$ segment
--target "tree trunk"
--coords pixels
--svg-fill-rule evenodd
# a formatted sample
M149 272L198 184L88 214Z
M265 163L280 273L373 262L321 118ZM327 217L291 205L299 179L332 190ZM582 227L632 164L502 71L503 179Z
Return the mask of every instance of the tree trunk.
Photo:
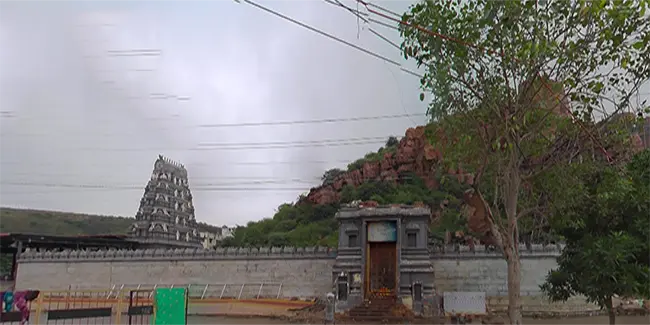
M616 322L616 315L614 310L613 309L609 309L608 311L609 319L609 323L610 325L614 325Z
M506 251L507 272L508 292L508 315L510 322L509 324L519 325L523 324L521 305L520 287L521 275L521 264L517 247L512 247L511 244L507 244Z
M521 306L520 288L521 274L521 265L519 251L518 206L518 198L521 181L518 170L518 161L515 150L513 152L508 167L505 182L505 195L504 199L507 222L507 231L503 245L503 251L506 258L508 273L507 279L508 283L508 296L509 300L508 313L510 324L519 325L523 324Z
M612 297L608 297L610 298L605 299L605 306L607 310L609 319L609 323L610 325L614 325L616 320L616 314L614 308L613 309Z

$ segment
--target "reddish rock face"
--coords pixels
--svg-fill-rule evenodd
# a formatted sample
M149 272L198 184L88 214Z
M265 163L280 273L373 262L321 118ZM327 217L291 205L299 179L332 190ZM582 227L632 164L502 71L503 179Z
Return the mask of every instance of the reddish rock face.
M339 192L346 185L350 185L356 187L367 181L396 181L399 177L399 172L408 171L416 172L420 177L424 177L428 176L427 169L433 163L433 159L426 161L423 153L426 141L424 137L424 127L421 126L417 128L411 128L406 131L406 136L399 143L396 153L386 153L380 161L372 162L366 162L360 169L344 173L338 176L331 185L326 185L318 187L312 189L305 199L316 204L329 204L337 202L340 198Z
M433 147L426 139L424 126L406 129L405 137L399 143L395 153L386 153L381 160L374 162L367 162L359 169L341 174L329 185L313 188L305 199L316 204L331 204L339 201L341 188L346 185L358 186L367 181L398 181L400 173L411 172L423 179L426 185L433 190L439 185L435 177L435 165L441 158L441 151ZM471 181L472 177L461 170L453 171L460 181Z

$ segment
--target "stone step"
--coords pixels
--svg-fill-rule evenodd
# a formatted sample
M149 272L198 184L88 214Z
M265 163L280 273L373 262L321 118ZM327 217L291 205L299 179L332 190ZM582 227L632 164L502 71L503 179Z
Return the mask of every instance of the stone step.
M353 309L349 310L349 313L354 313L369 312L373 312L390 313L394 308L375 309L357 308L355 309Z
M353 309L348 312L351 313L362 313L366 312L377 313L389 313L394 309L392 308L387 308L383 309Z
M406 320L403 317L399 316L385 316L383 315L379 316L380 315L374 316L374 315L372 316L355 316L357 317L352 316L346 317L347 319L345 320L350 320L356 322L370 321L374 322L387 323L397 324L398 323L402 323Z
M367 305L362 305L357 308L365 308L376 309L391 308L396 306L396 304L371 304Z
M361 312L357 313L349 313L349 316L352 317L366 317L385 316L390 317L395 316L390 313L382 312Z

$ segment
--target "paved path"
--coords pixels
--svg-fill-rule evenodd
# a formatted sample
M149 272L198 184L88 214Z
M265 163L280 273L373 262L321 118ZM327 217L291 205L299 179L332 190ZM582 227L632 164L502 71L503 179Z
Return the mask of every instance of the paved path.
M187 321L188 325L288 325L289 323L285 321L271 319L257 318L238 318L216 317L192 316L188 316ZM110 325L114 325L115 321L108 317L105 318L73 319L69 319L65 321L61 320L58 321L52 320L46 322L42 318L38 325ZM150 323L149 319L141 318L143 319L133 319L132 324L130 325L149 325ZM128 317L124 317L122 320L122 324L127 325L129 324ZM302 325L300 323L291 325ZM15 323L9 323L12 325Z
M188 316L188 325L219 324L289 324L286 322L281 320L256 317L258 318L242 318L222 316L210 316L206 317L198 316Z
M300 323L291 323L282 320L261 318L241 318L194 316L188 316L188 325L290 325L304 325ZM523 322L527 325L608 325L608 320L606 316L599 316L597 317L583 317L559 319L527 319ZM114 321L109 318L99 319L74 320L59 321L58 324L53 320L46 323L41 320L40 325L114 325ZM623 325L646 325L650 324L650 317L623 317L616 317L616 324ZM132 325L149 325L148 319L133 320ZM128 317L122 318L122 324L128 325Z

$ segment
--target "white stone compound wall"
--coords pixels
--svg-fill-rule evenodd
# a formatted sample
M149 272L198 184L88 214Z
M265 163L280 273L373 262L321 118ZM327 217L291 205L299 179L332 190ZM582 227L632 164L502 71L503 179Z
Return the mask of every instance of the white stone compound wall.
M61 290L71 287L96 288L110 288L113 284L146 285L196 284L200 285L211 284L282 283L282 297L309 297L322 296L332 289L332 268L336 255L336 250L315 247L307 248L286 247L253 249L243 248L219 249L215 251L191 249L167 249L124 251L100 251L26 252L20 256L16 281L17 289ZM485 291L489 297L503 297L507 295L507 267L501 253L486 251L482 245L472 249L467 246L448 246L434 250L431 256L435 273L435 286L438 292L451 291ZM534 301L540 301L541 293L539 287L548 272L557 266L556 259L562 249L561 245L545 246L533 245L528 248L524 246L520 247L522 265L521 288L523 297L539 297ZM278 290L277 286L273 288L269 286L268 290Z
M246 290L257 290L259 283L267 283L264 295L269 296L280 290L278 283L282 284L281 297L311 297L320 296L332 289L332 268L337 252L326 248L312 247L310 248L263 248L259 249L237 248L220 249L215 251L196 249L157 249L128 251L117 250L99 251L26 252L20 256L16 281L16 289L64 290L69 288L100 289L110 288L114 283L118 287L125 283L128 287L162 285L183 285L194 284L198 286L210 284L218 291L222 288L218 285L229 284L228 291L239 291L239 285L247 284ZM239 292L226 292L226 296L238 296Z
M437 291L458 291L485 292L489 296L507 296L507 266L502 254L497 251L486 251L485 246L477 246L472 249L467 246L446 246L432 253L432 259L435 275L436 287ZM520 248L521 262L521 294L525 296L531 295L536 296L541 294L539 286L544 282L546 276L550 270L557 267L556 259L560 254L563 245L532 245L528 247L522 244Z
M435 275L435 287L438 292L453 291L486 292L488 299L488 307L491 312L506 312L508 303L507 294L507 266L502 254L497 251L486 251L485 246L477 246L473 248L458 245L442 247L433 252L432 259ZM599 311L599 307L593 304L587 303L585 297L572 297L566 302L552 303L543 296L540 287L549 271L557 267L557 260L564 245L532 245L528 247L522 244L519 248L521 259L521 291L524 315L582 315Z

